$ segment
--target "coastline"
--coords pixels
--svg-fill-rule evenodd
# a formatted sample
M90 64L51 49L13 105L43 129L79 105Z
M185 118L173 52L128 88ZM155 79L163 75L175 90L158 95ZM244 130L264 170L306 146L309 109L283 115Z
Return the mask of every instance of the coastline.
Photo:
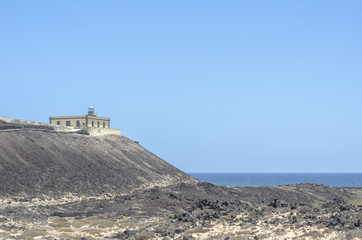
M201 180L213 183L220 185L229 186L276 186L294 184L304 184L302 183L320 184L332 187L362 187L362 173L284 173L231 173L215 172L211 173L203 172L193 172L188 174Z

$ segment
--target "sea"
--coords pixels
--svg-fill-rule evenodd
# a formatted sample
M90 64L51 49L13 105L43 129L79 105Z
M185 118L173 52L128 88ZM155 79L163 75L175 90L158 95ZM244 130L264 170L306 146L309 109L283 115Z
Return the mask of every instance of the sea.
M200 180L221 185L232 186L271 186L275 185L298 184L305 183L322 184L327 186L340 187L362 187L362 173L188 173L192 176Z

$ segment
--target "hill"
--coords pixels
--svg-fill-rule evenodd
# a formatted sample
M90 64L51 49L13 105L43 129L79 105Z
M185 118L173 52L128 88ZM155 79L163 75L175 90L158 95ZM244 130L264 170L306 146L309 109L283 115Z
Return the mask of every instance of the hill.
M69 193L80 195L97 195L107 193L123 193L140 188L183 182L194 181L192 177L184 173L150 152L137 143L123 136L112 135L95 137L79 134L51 132L46 129L26 127L19 128L3 127L7 130L0 131L0 196L15 195L24 193L29 196L46 195L60 196Z

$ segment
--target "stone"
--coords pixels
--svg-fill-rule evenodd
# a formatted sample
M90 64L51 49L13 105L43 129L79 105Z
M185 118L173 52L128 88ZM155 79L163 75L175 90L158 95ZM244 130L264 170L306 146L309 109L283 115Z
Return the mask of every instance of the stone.
M189 236L185 236L184 235L183 240L195 240L195 238L191 235L187 235Z
M275 208L279 208L288 207L289 205L289 203L283 200L277 199L273 199L275 200L268 205L269 206L271 206Z

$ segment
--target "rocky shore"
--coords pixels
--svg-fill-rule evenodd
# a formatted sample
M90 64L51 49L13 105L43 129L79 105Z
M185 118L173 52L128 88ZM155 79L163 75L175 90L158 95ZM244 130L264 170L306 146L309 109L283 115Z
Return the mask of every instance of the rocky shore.
M254 187L232 188L214 185L207 183L199 182L191 184L184 183L162 187L156 187L145 190L139 190L130 194L126 194L93 198L84 196L81 200L70 196L62 200L49 199L45 197L35 198L22 197L3 199L1 204L0 215L0 239L159 239L300 239L361 239L362 235L361 225L362 211L362 189L332 188L324 186L308 184L272 187L259 189ZM307 196L299 201L294 194L302 194ZM322 197L318 193L322 191L331 193ZM258 196L259 202L253 202L253 196ZM244 196L246 192L250 193L250 198ZM276 195L271 195L266 189L272 191ZM299 187L303 192L295 192ZM278 199L274 196L284 197Z

